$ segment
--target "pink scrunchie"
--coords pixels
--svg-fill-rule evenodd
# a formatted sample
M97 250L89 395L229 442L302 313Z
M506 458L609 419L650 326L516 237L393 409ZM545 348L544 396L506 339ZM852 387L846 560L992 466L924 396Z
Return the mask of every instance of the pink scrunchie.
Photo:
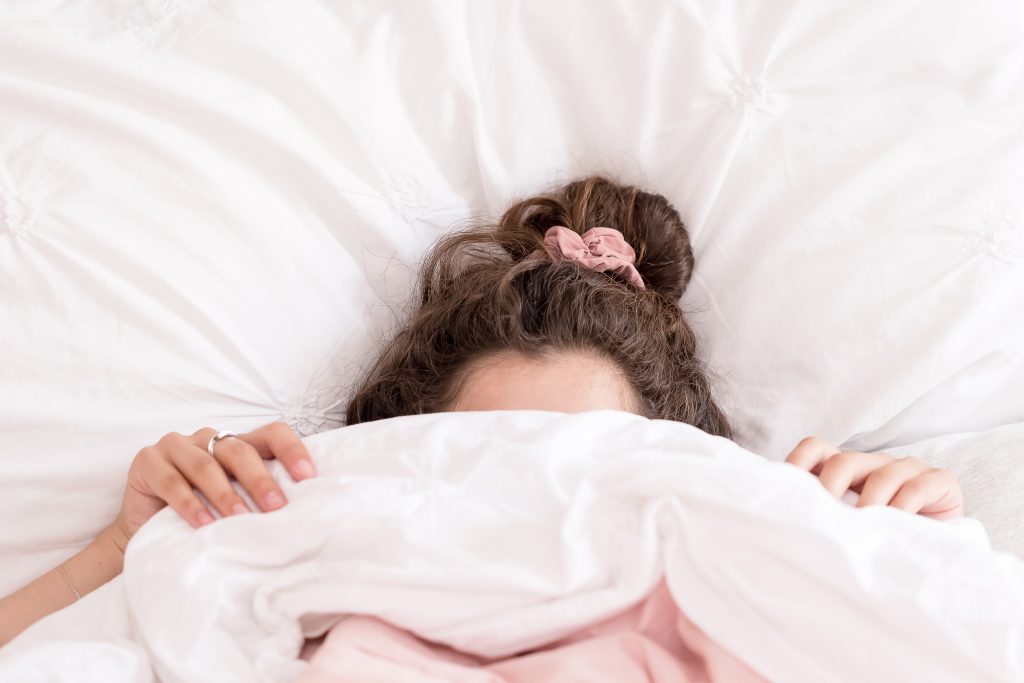
M583 267L600 272L612 271L640 289L645 287L641 277L635 266L635 251L626 241L618 230L605 227L595 227L588 230L581 235L563 226L553 226L545 233L544 246L550 256L556 260L569 260L577 262Z

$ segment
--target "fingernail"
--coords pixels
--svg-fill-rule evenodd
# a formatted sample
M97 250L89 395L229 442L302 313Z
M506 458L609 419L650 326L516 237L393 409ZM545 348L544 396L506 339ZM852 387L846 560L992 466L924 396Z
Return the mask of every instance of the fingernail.
M294 473L297 479L305 479L315 476L315 471L311 462L307 460L299 460L294 466Z
M274 509L283 506L285 502L282 496L274 490L266 495L264 499L266 508Z
M204 510L197 514L197 520L200 526L204 526L213 522L215 520L208 511Z
M231 510L231 515L239 515L248 513L251 511L246 506L240 503L236 503Z

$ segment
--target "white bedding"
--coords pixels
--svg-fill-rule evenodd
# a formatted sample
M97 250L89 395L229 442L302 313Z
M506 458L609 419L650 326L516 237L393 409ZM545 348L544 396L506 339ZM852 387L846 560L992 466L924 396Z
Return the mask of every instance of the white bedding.
M113 517L133 454L165 433L208 426L241 431L282 417L307 434L338 425L345 394L373 348L402 314L417 258L456 219L498 213L510 198L585 173L608 172L668 195L693 232L698 269L685 300L743 445L774 459L808 433L859 448L898 446L955 433L981 432L1024 421L1024 125L1024 5L1014 0L869 0L851 4L801 0L521 0L517 1L273 0L7 0L0 4L0 556L0 594L13 589L75 552ZM993 480L989 455L1011 464L1015 451L973 453L970 471Z
M946 435L891 450L896 455L918 455L934 466L950 470L958 479L964 491L966 514L982 522L988 531L992 545L996 549L1011 552L1024 559L1024 422L1006 425L982 432Z
M289 682L305 665L296 658L305 635L319 635L343 613L376 615L430 640L483 656L502 656L535 648L623 610L646 595L664 575L675 599L698 627L770 681L1020 681L1024 676L1024 561L989 549L981 527L972 521L939 522L887 508L853 509L829 496L814 477L793 467L768 461L686 425L609 412L568 415L527 412L444 414L395 419L332 431L306 439L322 476L300 484L282 481L292 502L277 513L228 518L196 532L170 511L163 511L141 530L129 547L123 577L35 627L0 653L0 679L30 683L69 679L82 683L148 683L151 663L163 683Z

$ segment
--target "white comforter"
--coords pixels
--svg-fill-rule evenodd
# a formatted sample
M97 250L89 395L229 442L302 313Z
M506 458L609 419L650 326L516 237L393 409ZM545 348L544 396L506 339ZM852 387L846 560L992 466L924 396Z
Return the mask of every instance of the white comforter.
M132 540L123 576L72 607L38 624L0 654L0 680L144 682L169 682L288 681L306 665L295 659L304 637L321 633L342 613L368 613L470 653L498 656L537 646L629 606L665 577L674 596L700 628L767 678L782 681L1007 681L1024 679L1024 562L990 549L980 526L970 521L940 523L886 508L856 510L830 498L813 477L787 465L770 462L688 426L608 412L568 415L529 412L430 415L379 422L331 431L306 439L322 473L318 479L284 486L292 502L280 512L226 519L195 533L169 510L158 515Z

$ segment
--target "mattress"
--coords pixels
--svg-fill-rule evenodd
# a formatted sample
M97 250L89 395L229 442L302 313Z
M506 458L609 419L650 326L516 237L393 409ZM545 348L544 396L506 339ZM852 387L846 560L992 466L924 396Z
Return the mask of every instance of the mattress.
M868 0L856 3L654 0L460 2L208 0L9 0L0 7L0 388L0 594L15 588L84 546L116 513L127 467L138 450L168 432L204 427L244 430L282 418L307 435L340 425L346 397L371 356L407 312L418 260L436 238L460 220L495 217L512 200L583 174L602 173L664 193L682 211L698 257L693 283L683 299L741 445L775 460L808 433L857 449L904 448L1012 428L1024 421L1024 96L1024 6L1013 0ZM967 510L1002 528L1021 519L1023 502L1001 487L998 514L981 505L1003 472L1020 477L1019 440L1001 439L997 451L953 448L948 457L977 484Z

